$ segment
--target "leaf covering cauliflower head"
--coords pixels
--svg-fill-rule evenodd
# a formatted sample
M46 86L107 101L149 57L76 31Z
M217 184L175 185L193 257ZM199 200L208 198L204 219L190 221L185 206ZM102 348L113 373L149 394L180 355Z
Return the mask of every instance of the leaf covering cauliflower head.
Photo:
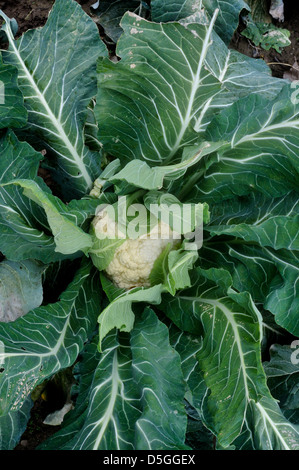
M107 251L112 250L117 246L109 263L105 268L104 271L117 287L125 289L130 289L134 287L148 287L151 285L150 276L156 260L162 253L165 248L170 244L174 247L180 240L180 235L176 232L172 231L169 225L160 220L149 232L134 239L125 239L120 235L117 240L110 239L110 244ZM93 232L98 240L97 242L99 249L93 251L95 254L104 252L107 247L107 239L113 235L117 229L117 223L110 219L106 213L95 218L93 222Z

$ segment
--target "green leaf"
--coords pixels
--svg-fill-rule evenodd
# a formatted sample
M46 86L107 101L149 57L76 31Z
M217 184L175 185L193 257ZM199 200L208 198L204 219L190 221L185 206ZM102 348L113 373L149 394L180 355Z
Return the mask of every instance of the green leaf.
M181 235L186 235L198 228L209 221L209 212L207 204L196 203L183 204L174 194L157 191L149 191L144 196L143 201L145 206L155 221L158 220L163 222L170 226L172 230Z
M181 331L191 333L198 336L202 336L202 325L200 320L196 316L196 304L190 302L188 297L181 297L181 293L178 293L174 296L168 295L164 295L161 303L158 308L164 312L165 314Z
M99 136L106 151L120 158L122 165L129 162L129 166L119 175L131 183L151 189L162 185L164 170L162 175L157 167L182 162L181 158L184 147L198 143L198 151L202 148L203 142L199 143L199 132L203 132L214 116L217 110L230 108L231 104L241 96L262 93L267 98L275 98L280 91L285 82L271 77L271 71L263 61L259 62L230 50L213 31L216 13L209 25L192 24L185 26L177 23L157 24L151 23L131 13L127 13L121 22L124 32L118 43L117 54L123 59L115 64L107 60L98 60L98 77L99 89L95 114L100 125ZM144 162L153 167L151 172ZM140 159L143 164L133 162Z
M183 449L186 427L186 416L183 402L185 387L181 370L179 356L169 344L168 330L150 309L146 309L143 314L137 317L134 328L130 335L122 333L110 332L103 341L103 353L97 351L97 338L85 349L82 360L76 367L75 371L80 381L78 398L74 409L67 416L62 429L39 447L43 450L65 449L63 450L145 450Z
M299 409L299 370L298 351L299 341L295 340L291 345L280 345L276 344L271 346L270 351L270 361L263 364L268 380L268 385L274 398L278 400L283 413L289 417L294 409L298 415Z
M230 224L219 226L209 225L208 230L211 235L231 235L249 242L256 243L261 246L274 248L276 250L282 249L295 250L299 249L298 227L299 223L299 199L295 200L295 205L291 209L293 213L290 215L274 215L271 210L274 205L274 200L276 204L282 203L289 204L293 201L289 194L288 197L279 198L279 200L273 199L268 201L268 207L257 206L250 215L251 219L254 220L254 211L257 216L255 222L250 224L246 223L234 223L230 220ZM263 198L253 197L246 198L251 202ZM274 210L278 208L275 206Z
M22 94L17 85L17 69L12 66L2 64L0 58L0 129L7 128L17 128L25 126L27 121L27 112L24 106L24 102Z
M97 153L93 153L85 146L83 129L87 113L87 106L96 93L95 68L98 56L107 56L107 51L99 36L97 26L74 0L56 0L45 27L27 31L18 41L14 40L9 20L4 13L0 13L5 22L1 29L7 34L10 48L2 53L4 63L16 66L18 70L18 83L23 95L28 114L28 125L25 130L27 139L31 138L35 145L47 149L53 173L61 188L62 192L68 199L84 195L92 187L92 183L100 173L100 161ZM89 51L82 61L82 50Z
M278 405L274 399L266 396L256 403L251 400L248 410L248 415L246 418L243 431L240 437L233 443L241 450L299 450L299 426L294 425L285 419Z
M240 433L249 402L251 400L257 401L267 392L266 381L260 358L261 324L261 317L250 297L247 293L237 293L230 288L232 281L227 271L216 269L205 271L198 269L197 278L193 279L193 287L181 292L177 297L191 303L196 317L201 320L204 330L202 347L197 355L200 367L204 374L204 380L211 393L205 397L205 406L209 412L204 412L204 418L208 426L217 436L221 445L227 447Z
M203 400L207 392L207 388L205 383L204 378L197 359L197 355L200 351L202 347L201 335L197 336L182 332L172 324L169 329L170 341L172 346L179 354L181 358L181 365L183 374L187 387L185 397L189 404L196 409L197 413L201 416L201 409Z
M291 252L284 250L275 251L269 248L264 248L256 246L249 246L237 240L235 244L233 242L217 244L206 248L201 254L204 259L208 261L209 266L211 261L230 270L232 274L234 287L239 290L248 290L252 295L255 301L262 302L265 310L268 310L274 314L276 323L294 335L299 336L298 306L298 256L296 252Z
M7 185L12 184L20 186L24 189L24 195L42 207L45 211L49 225L53 233L56 246L55 251L68 255L81 251L86 254L92 245L92 240L90 235L86 233L76 225L76 217L72 217L68 213L68 209L66 205L60 201L60 199L42 190L35 181L22 179L16 179L7 183ZM71 219L73 218L74 222Z
M286 29L279 28L272 24L260 22L254 22L250 17L246 22L247 26L245 30L243 30L241 34L252 41L257 47L261 47L265 50L269 50L272 48L280 54L282 48L286 47L291 45L290 36L290 31Z
M181 162L174 165L150 167L147 163L141 160L133 160L126 165L122 170L112 176L109 181L117 186L118 192L124 187L126 189L128 184L129 185L147 190L158 190L162 188L165 180L170 181L174 181L182 177L186 173L187 169L198 163L202 158L215 150L215 146L212 146L208 143L202 143L201 147L196 149L195 154L190 157L181 160Z
M39 384L60 370L71 366L76 360L86 341L94 330L98 313L100 308L100 288L98 276L93 270L90 263L85 263L77 272L74 279L60 297L58 302L37 308L31 311L11 324L0 324L0 340L3 347L0 354L0 359L3 370L0 376L0 415L20 409L29 393Z
M202 1L194 0L182 0L179 2L175 2L168 0L151 0L151 6L152 20L156 22L162 22L177 21L188 17L196 13L201 10L202 6Z
M191 31L195 23L209 25L209 20L206 14L207 9L212 16L216 8L220 8L215 23L215 29L218 34L212 34L213 45L208 50L206 62L209 69L225 87L224 92L208 101L209 105L213 105L212 109L208 109L207 113L213 115L215 111L214 101L221 107L225 106L225 102L229 105L240 97L254 93L261 93L270 98L275 98L285 82L272 76L271 70L266 64L264 60L253 59L227 47L235 30L239 23L239 12L244 8L248 10L248 6L242 0L229 3L221 0L205 0L201 1L195 0L187 0L180 2L173 2L169 0L153 0L151 4L153 20L159 22L178 21ZM199 130L199 122L194 128Z
M209 109L206 111L209 116L209 121L215 117L215 109L228 107L240 98L246 96L259 94L268 99L276 99L282 88L286 85L287 81L272 76L272 71L263 59L256 59L248 57L233 49L229 49L215 32L212 37L213 41L213 45L208 50L206 61L208 69L215 75L222 84L222 92L214 97L209 104ZM194 128L199 129L198 125Z
M153 304L157 304L161 302L161 294L163 290L161 284L148 288L134 288L122 293L111 302L101 313L98 319L99 327L99 349L102 350L102 341L109 332L115 328L125 332L130 332L134 326L135 316L132 309L132 304L135 302L144 302Z
M103 353L98 357L98 361L92 373L92 380L88 394L85 417L84 421L72 440L67 444L66 448L74 450L134 450L134 434L135 422L140 417L139 404L139 394L136 389L136 385L132 375L132 360L128 337L118 339L114 332L105 339Z
M136 423L136 450L168 450L188 448L184 444L187 421L183 403L185 391L185 385L181 371L179 354L169 345L169 335L168 328L160 322L152 310L147 308L140 317L136 318L135 327L131 334L131 344L133 360L134 377L141 395L141 401L143 412Z
M193 123L204 113L206 102L220 91L220 84L205 67L205 59L209 48L215 17L209 26L195 25L193 33L177 23L161 24L151 23L131 13L126 13L121 22L124 33L118 42L117 53L122 60L116 64L106 60L100 60L98 66L99 88L95 113L100 125L100 138L106 151L118 157L125 163L135 159L145 160L149 165L166 165L174 159L178 160L184 145L197 139L197 135L193 130Z
M225 0L203 0L203 4L211 16L217 7L219 10L219 15L218 15L215 29L217 33L226 44L229 44L239 24L239 15L243 9L248 10L248 4L242 0L235 0L232 2L228 2Z
M0 138L0 152L3 156L0 160L0 243L2 253L11 260L37 259L46 264L60 260L71 256L58 253L56 243L51 233L50 220L59 248L68 253L76 251L80 245L83 249L91 245L91 239L89 235L83 232L88 222L95 214L99 201L89 198L71 201L68 205L63 204L57 197L51 195L50 189L46 185L41 178L37 177L38 169L42 155L34 150L26 143L18 141L13 132L9 131ZM34 200L24 197L23 191L17 184L19 180L24 182L29 194ZM70 237L72 233L73 243ZM60 233L62 226L64 230ZM73 258L79 255L75 254Z
M24 403L21 409L16 411L13 411L4 416L0 416L0 450L14 450L20 439L26 429L28 421L30 417L30 412L32 408L33 403L30 397Z
M243 9L248 10L248 6L246 2L242 0L235 0L232 2L228 2L225 0L203 0L204 6L208 12L211 16L217 7L219 9L219 13L215 27L216 32L222 39L226 44L229 44L239 24L239 15Z
M34 203L23 196L21 189L14 185L2 186L16 178L25 178L35 180L46 191L50 191L40 178L36 177L42 155L34 150L27 143L18 141L13 132L9 131L0 138L0 152L1 156L0 163L0 232L1 250L3 254L11 260L37 259L47 264L63 258L63 255L55 253L55 244L53 236L49 235L49 226L43 211Z
M97 21L104 29L106 34L110 38L116 43L123 31L120 25L121 19L127 11L131 11L136 13L140 16L144 16L147 10L146 10L143 5L145 3L140 0L115 0L109 1L101 0L92 5L92 13L97 16Z
M183 0L175 2L168 0L151 0L152 17L153 21L160 22L176 21L184 19L194 22L203 16L202 11L203 7L212 17L217 8L219 11L215 25L216 32L228 45L239 23L239 15L242 9L248 9L248 5L242 0L236 0L232 2L228 2L221 0Z
M272 226L271 221L281 218L287 222L290 222L295 219L299 213L299 197L297 191L290 191L281 197L275 198L270 198L263 194L251 191L249 195L231 198L212 205L210 209L210 225L205 229L215 229L221 225L224 231L236 228L240 226L255 228L259 231L259 226L265 224L264 233L268 230L272 231ZM269 237L269 241L274 248L291 248L297 246L295 237L290 237L288 242L284 237L280 244L275 236Z
M101 271L107 268L109 264L112 260L114 256L116 250L124 243L125 239L113 238L98 238L96 228L96 219L94 219L94 223L91 224L90 229L90 233L93 242L90 251L89 249L89 254L95 266Z
M160 255L155 261L151 272L149 278L150 283L153 287L153 285L163 284L167 282L167 279L169 272L168 257L170 252L172 248L172 244L170 242L164 249Z
M101 153L102 149L102 145L98 138L98 124L95 118L94 113L94 107L95 103L93 99L91 103L88 107L84 130L85 143L88 148L93 151L97 151L97 152Z
M0 263L0 322L11 322L24 315L35 308L39 307L43 300L42 275L45 270L44 266L32 260L27 260L19 263L7 260Z
M198 252L194 250L186 251L181 249L179 250L174 250L169 253L168 260L168 267L169 271L165 285L168 291L173 295L175 295L176 291L190 286L191 280L190 282L189 270L192 269L195 262L198 258Z

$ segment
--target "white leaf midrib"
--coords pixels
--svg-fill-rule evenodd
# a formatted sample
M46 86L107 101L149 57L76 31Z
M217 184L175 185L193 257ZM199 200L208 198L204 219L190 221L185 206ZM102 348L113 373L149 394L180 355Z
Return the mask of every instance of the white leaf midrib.
M233 314L229 310L224 304L217 300L213 299L198 297L194 297L193 300L198 302L202 302L213 306L220 309L225 315L229 324L230 324L233 330L235 339L239 353L240 362L241 366L243 379L246 398L247 402L251 400L249 388L247 378L247 368L244 359L244 353L242 347L240 336L238 330L238 326L236 322L233 317ZM186 297L189 301L193 297Z
M93 446L93 450L98 450L108 425L112 418L114 413L116 401L118 394L119 385L120 379L118 371L119 364L118 363L118 359L117 348L114 353L112 368L111 377L110 376L111 382L111 392L109 401L105 412L103 416L101 417L100 422L101 425L99 434L98 435Z
M288 120L277 124L265 125L255 133L249 134L243 137L235 143L233 137L232 142L232 148L236 147L241 144L245 142L251 142L255 140L272 140L274 139L282 141L284 140L278 136L270 136L268 135L260 136L261 134L265 134L285 128L294 129L299 129L299 120L294 120L292 121Z
M179 148L182 140L190 123L193 116L193 107L197 90L201 81L200 77L201 73L206 57L209 47L211 44L210 40L216 19L220 10L216 9L215 11L204 39L200 58L196 72L193 78L190 96L187 109L186 114L182 123L181 129L174 144L172 149L167 158L167 161L171 159L175 154ZM198 121L195 125L199 125Z
M234 318L234 316L224 304L216 300L210 299L204 299L200 298L200 301L213 305L221 310L225 315L227 319L233 330L236 344L238 349L243 379L245 392L247 403L250 399L250 395L247 377L247 368L244 359L244 352L242 346L237 324Z

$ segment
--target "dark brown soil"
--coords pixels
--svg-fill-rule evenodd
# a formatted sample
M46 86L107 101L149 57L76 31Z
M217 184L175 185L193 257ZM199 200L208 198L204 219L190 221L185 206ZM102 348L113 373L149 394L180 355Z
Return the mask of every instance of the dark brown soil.
M35 28L44 25L48 17L48 14L54 3L54 0L13 0L15 1L7 0L0 0L0 9L4 11L6 15L17 20L19 27L18 35L29 29ZM90 11L90 7L96 0L76 0L88 14Z
M31 412L31 417L27 426L27 428L21 439L19 443L14 450L35 450L39 444L40 444L60 429L60 426L51 426L43 424L44 420L49 413L48 404L41 397L35 402Z
M47 416L57 410L61 409L70 397L70 393L71 387L74 382L72 371L72 367L71 367L62 371L49 380L40 385L33 391L32 398L34 402L29 422L26 429L21 438L19 443L14 450L34 450L49 437L58 431L61 427L60 425L54 426L44 424L44 421Z

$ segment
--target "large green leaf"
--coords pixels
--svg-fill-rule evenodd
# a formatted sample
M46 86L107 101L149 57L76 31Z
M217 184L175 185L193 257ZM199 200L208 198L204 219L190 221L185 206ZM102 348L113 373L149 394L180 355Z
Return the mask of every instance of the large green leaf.
M199 336L202 334L202 325L200 321L194 313L194 306L192 302L190 302L188 298L182 299L179 292L176 296L166 295L163 296L161 304L159 305L159 309L163 311L168 318L182 331L185 332L192 333Z
M7 186L0 186L0 243L2 253L11 260L38 259L46 263L62 258L62 254L55 254L55 243L53 237L48 234L49 228L45 217L42 210L34 203L23 196L21 190L13 185ZM15 178L26 178L38 181L46 191L46 187L41 179L36 177L42 155L34 150L29 144L20 142L10 130L0 140L0 183L4 184L9 182Z
M41 449L114 450L153 450L180 449L184 448L186 425L186 416L183 404L185 386L180 368L180 357L169 344L168 330L150 309L146 309L136 320L135 326L130 335L113 331L103 340L103 351L100 355L97 350L97 339L85 349L82 362L77 365L76 372L80 372L80 392L74 410L70 412L62 429L40 447Z
M260 94L265 98L270 99L275 99L287 81L273 77L270 67L266 64L264 60L251 58L233 49L229 49L217 34L213 32L213 45L209 49L207 54L206 63L208 68L219 80L222 84L225 91L213 98L209 104L212 109L207 111L211 118L214 117L217 107L228 107L235 101L242 97L251 95ZM195 125L195 129L200 127ZM187 27L191 29L192 25Z
M205 69L205 60L210 44L213 22L209 26L195 25L193 33L178 23L160 24L151 23L131 13L126 13L122 20L121 25L125 31L118 43L117 54L123 59L116 64L106 60L100 60L98 65L99 79L99 89L95 113L100 125L100 138L106 150L126 162L135 159L145 160L150 164L167 164L177 155L185 144L193 141L197 136L192 127L193 122L199 118L208 100L219 92L220 86L218 80Z
M11 127L17 128L25 126L27 119L27 112L24 106L22 94L17 85L17 69L12 66L2 64L0 58L0 129Z
M10 411L20 409L29 393L40 383L60 370L73 364L87 339L94 330L98 313L100 309L100 288L98 276L93 270L90 263L83 265L77 272L73 281L60 297L58 302L37 308L31 311L11 324L0 324L0 339L2 346L0 356L2 367L0 375L0 415L6 414Z
M96 199L86 198L79 200L73 200L67 205L61 202L59 198L53 196L43 180L37 176L39 166L42 155L25 142L20 142L10 130L0 140L0 151L2 156L0 160L0 244L2 253L11 260L37 259L47 264L65 258L62 252L69 254L81 249L85 250L92 243L89 235L83 232L87 222L94 216L99 203ZM28 198L23 194L22 185L25 189Z
M42 190L36 181L21 179L16 179L6 184L13 184L19 186L24 189L24 195L33 201L44 209L48 222L53 234L56 247L55 250L63 254L69 255L80 251L87 253L92 244L92 239L90 235L84 232L81 228L76 225L77 217L70 213L69 214L68 206L61 202L59 198L52 195L47 192Z
M108 337L105 343L105 348L94 371L88 397L88 403L84 423L73 439L66 447L73 449L86 450L110 450L114 449L123 450L132 450L134 446L134 429L136 420L140 417L139 404L139 396L132 375L132 361L128 338L118 340L115 333Z
M89 403L88 399L92 384L93 384L93 377L98 366L100 367L101 358L97 348L98 342L98 338L96 335L85 347L80 359L73 367L73 374L77 384L71 391L71 395L75 403L74 407L65 417L62 424L62 429L38 446L38 450L48 450L67 449L69 444L72 440L81 430L85 420ZM106 344L112 345L117 340L114 332L107 336Z
M160 322L152 310L148 308L143 313L136 321L136 325L131 334L131 344L133 360L134 376L140 393L143 413L136 423L136 448L140 450L166 450L185 449L184 445L187 421L183 401L185 390L185 384L181 370L181 363L179 354L169 345L169 335L168 328Z
M44 266L32 260L27 260L19 263L7 260L0 263L0 322L8 322L15 321L18 317L22 316L31 310L40 306L43 300L42 275L45 270Z
M39 447L43 450L63 449L68 450L134 450L135 421L141 416L139 397L132 374L132 358L128 335L119 335L114 331L107 336L103 343L103 353L99 354L97 350L98 337L84 350L82 361L76 365L75 374L79 381L79 392L75 408L68 414L61 430Z
M250 400L257 401L267 392L265 375L261 363L261 317L250 297L247 293L238 293L230 288L232 281L227 271L212 268L206 272L198 268L197 276L193 278L193 287L177 294L178 302L184 301L192 306L194 314L202 323L204 332L202 347L197 356L205 381L210 393L205 395L205 404L204 419L208 426L217 436L221 445L227 447L240 433Z
M115 185L117 192L125 194L130 188L135 187L150 190L157 190L162 188L163 186L180 179L186 172L188 168L191 168L199 162L203 157L212 153L220 147L221 143L215 145L205 142L203 142L199 149L198 147L195 153L184 159L184 155L181 162L173 165L157 166L151 167L145 162L138 159L130 161L125 167L111 177L110 177L109 181Z
M299 224L299 196L294 192L283 197L275 199L268 199L253 193L246 198L238 200L229 201L226 205L226 212L223 216L221 222L218 215L218 220L222 225L214 225L213 221L209 226L208 230L211 235L230 235L264 247L271 247L277 250L281 249L294 250L299 250L298 228ZM232 220L230 208L235 202L235 209L239 208L240 212L243 210L247 212L247 219L243 211L242 217L236 211L234 215L234 220ZM215 210L219 209L219 206L215 206ZM226 220L229 223L225 224ZM224 210L224 203L222 207ZM238 224L238 217L240 221Z
M179 162L183 148L197 142L201 137L198 133L203 132L217 111L222 108L230 108L231 104L241 96L259 93L264 93L265 99L276 97L285 82L271 77L270 69L262 62L254 61L234 51L230 51L213 30L216 14L209 25L193 24L182 25L178 23L151 23L131 13L127 13L122 20L123 34L118 42L117 54L123 59L116 64L105 59L99 61L98 70L99 89L95 113L100 126L99 135L106 151L116 156L133 167L132 177L127 176L128 170L120 175L136 181L141 180L149 183L149 169L144 166L144 178L140 166L131 161L135 159L145 160L148 165L156 165L155 172L151 177L161 180L163 176L157 169L157 165L167 165L171 162ZM202 141L198 149L202 148Z
M211 229L222 226L224 231L240 227L256 227L259 231L259 226L265 224L265 233L269 228L271 232L271 221L281 218L287 222L295 221L299 211L299 196L297 191L289 191L284 196L276 198L270 198L265 195L255 191L251 191L248 195L235 197L228 200L224 200L216 204L211 205L210 210L210 223ZM274 248L291 248L296 246L296 237L289 237L289 242L285 239L286 233L280 245L276 237L269 237L269 244Z
M14 40L9 20L4 13L0 12L1 17L6 21L2 29L6 33L9 43L9 50L2 53L4 63L18 67L18 83L23 94L29 117L25 138L31 137L33 142L40 142L39 148L47 148L51 164L62 192L69 198L83 195L92 187L92 183L100 173L98 154L91 152L84 144L83 128L86 117L88 104L96 92L95 70L97 57L107 55L106 48L100 39L96 25L74 0L57 0L44 27L26 32L18 41ZM89 50L82 58L83 50Z
M271 69L266 64L264 60L253 59L232 49L228 49L227 44L230 40L233 32L239 21L239 12L247 6L243 0L238 0L230 3L220 0L205 0L201 1L195 0L182 0L174 2L169 0L153 0L151 4L153 21L178 21L191 31L195 22L207 25L209 21L206 10L213 16L215 9L219 9L215 24L215 29L218 34L212 34L213 47L209 48L206 61L208 68L230 92L210 99L207 103L211 106L210 115L215 111L215 104L223 106L232 104L239 96L260 93L265 96L275 98L286 81L272 77ZM200 129L199 122L194 129Z

